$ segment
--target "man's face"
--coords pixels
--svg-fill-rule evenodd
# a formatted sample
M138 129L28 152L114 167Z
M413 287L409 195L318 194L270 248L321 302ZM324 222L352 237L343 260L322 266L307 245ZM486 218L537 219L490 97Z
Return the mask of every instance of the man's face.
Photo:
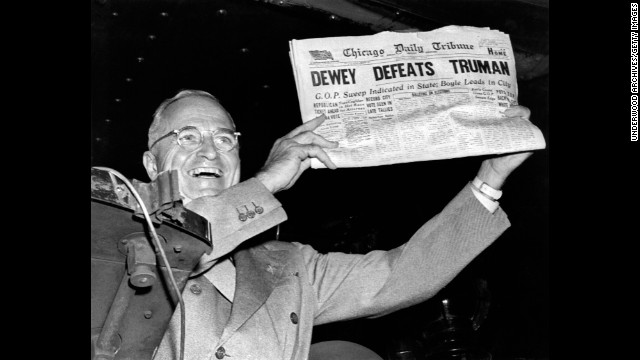
M176 141L176 136L170 136L161 140L155 144L151 150L155 157L156 175L145 165L152 180L160 172L167 170L177 170L180 182L180 189L183 195L192 200L203 196L214 195L238 183L240 178L240 163L238 146L227 152L220 151L214 146L212 132L204 132L202 145L194 150L188 151L179 146ZM216 102L206 97L196 96L191 96L175 101L165 109L163 117L168 123L169 130L180 129L186 126L192 126L197 128L201 131L208 130L214 131L221 128L235 130L232 121L225 110ZM157 134L161 136L165 134Z

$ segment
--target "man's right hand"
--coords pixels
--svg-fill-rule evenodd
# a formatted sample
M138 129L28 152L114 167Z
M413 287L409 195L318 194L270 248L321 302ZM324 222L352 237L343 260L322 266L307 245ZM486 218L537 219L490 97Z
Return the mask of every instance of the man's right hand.
M310 167L312 158L316 158L329 168L333 170L337 168L323 149L324 148L335 148L339 146L338 142L329 141L312 131L318 127L325 121L326 117L322 115L303 124L275 142L272 148L265 164L255 177L259 180L273 193L290 188L298 179L303 172Z

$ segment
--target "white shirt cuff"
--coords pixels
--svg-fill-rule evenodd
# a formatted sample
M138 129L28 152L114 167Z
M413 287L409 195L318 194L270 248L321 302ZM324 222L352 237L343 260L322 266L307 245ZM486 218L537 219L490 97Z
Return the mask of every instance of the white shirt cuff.
M493 201L488 198L484 196L477 190L472 186L470 186L471 190L475 196L481 203L485 208L493 214L497 209L499 206L499 202L497 201Z

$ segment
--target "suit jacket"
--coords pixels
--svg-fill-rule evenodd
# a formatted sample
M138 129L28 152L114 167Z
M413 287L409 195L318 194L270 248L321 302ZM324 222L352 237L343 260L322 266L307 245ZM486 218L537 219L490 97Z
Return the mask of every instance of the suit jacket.
M183 295L186 306L185 359L218 359L228 357L232 359L308 359L313 325L364 317L377 317L424 301L434 295L456 276L469 262L488 246L511 224L500 207L493 215L476 199L467 185L441 212L421 227L406 244L389 251L375 251L362 255L336 253L320 254L308 245L272 241L233 253L236 270L235 293L230 318L226 325L213 323L215 312L212 306L215 289L204 275L189 280ZM231 251L243 241L237 232L254 233L262 226L282 222L284 214L280 205L255 178L230 188L231 193L201 200L191 205L193 210L212 220L218 219L220 226L213 234L232 243L218 245L225 250L206 255L197 273L202 274L222 253ZM179 359L179 311L176 311L154 359ZM261 204L265 210L251 220L239 221L236 209L250 203ZM196 283L201 291L196 294L187 289ZM255 222L261 216L262 225Z

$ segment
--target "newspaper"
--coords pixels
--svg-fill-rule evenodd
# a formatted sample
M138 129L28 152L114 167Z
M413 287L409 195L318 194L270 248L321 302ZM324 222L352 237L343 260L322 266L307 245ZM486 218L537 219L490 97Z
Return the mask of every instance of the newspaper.
M507 117L501 112L512 105L516 105L518 94L514 57L509 36L499 31L465 26L448 26L433 31L404 33L384 32L369 36L334 37L290 41L290 57L293 67L303 123L323 114L328 118L315 132L332 141L339 141L340 147L326 151L337 167L359 167L513 152L546 148L545 141L540 130L529 121L518 117ZM326 167L316 159L312 159L312 168Z

